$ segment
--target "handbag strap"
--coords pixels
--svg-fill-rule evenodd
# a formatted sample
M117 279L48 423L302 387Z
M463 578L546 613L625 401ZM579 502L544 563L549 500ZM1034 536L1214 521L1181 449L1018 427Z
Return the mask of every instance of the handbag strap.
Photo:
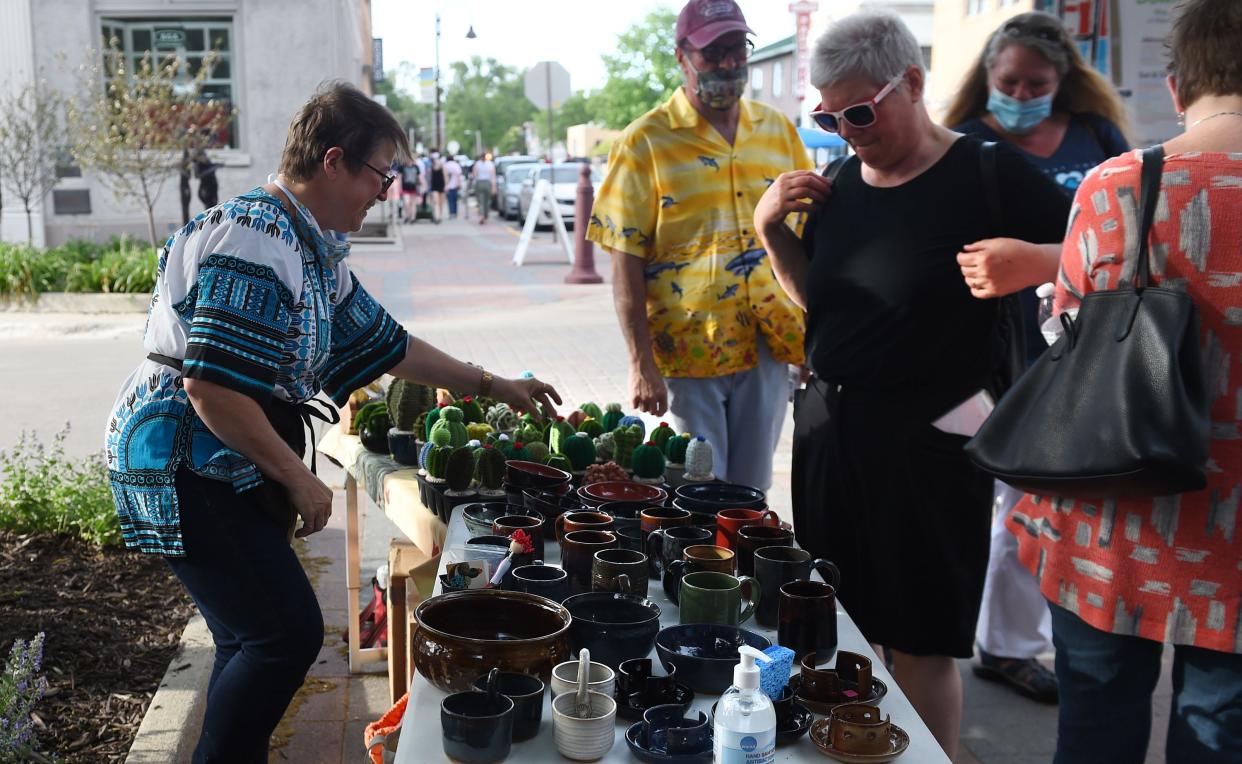
M999 175L997 167L997 143L993 141L984 141L979 148L980 167L986 202L993 229L993 235L1000 235L1004 230L1004 216L1001 201Z
M1138 240L1137 262L1133 286L1136 290L1148 286L1150 282L1149 237L1158 200L1163 170L1164 150L1162 145L1158 144L1143 150L1142 155L1141 184L1140 200L1141 218Z

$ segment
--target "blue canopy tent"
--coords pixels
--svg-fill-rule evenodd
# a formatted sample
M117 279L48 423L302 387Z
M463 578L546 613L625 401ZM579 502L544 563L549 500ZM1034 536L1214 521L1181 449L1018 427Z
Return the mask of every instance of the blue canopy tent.
M815 127L798 127L797 131L804 145L812 156L814 164L821 167L835 157L843 155L848 152L848 146L844 140L837 135Z

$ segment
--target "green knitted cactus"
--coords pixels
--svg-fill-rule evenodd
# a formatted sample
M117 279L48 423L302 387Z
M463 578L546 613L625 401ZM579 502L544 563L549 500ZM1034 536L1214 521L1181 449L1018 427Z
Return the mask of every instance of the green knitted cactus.
M494 447L485 445L477 454L476 461L476 477L480 486L480 493L484 495L496 495L503 494L503 486L505 459L504 453Z
M517 426L519 422L519 417L506 403L497 403L489 408L485 415L486 422L492 426L495 431L502 432L508 432L514 430Z
M654 482L662 482L664 478L665 458L658 445L653 440L635 447L631 458L635 477L640 480Z
M407 432L414 431L418 416L435 407L435 391L429 387L402 379L395 379L389 387L386 396L389 412L396 429Z
M580 405L579 409L589 417L596 419L597 421L603 419L603 413L598 405L593 402L586 402Z
M531 423L521 425L513 434L514 439L525 443L529 443L543 440L543 433L537 424Z
M474 400L473 396L465 396L464 398L454 401L454 405L462 410L465 423L469 424L485 422L485 418L483 410L479 404Z
M548 444L552 453L563 454L563 443L565 439L575 434L576 430L566 421L564 417L558 417L550 424L549 431Z
M484 441L488 435L492 432L492 428L490 424L479 422L481 423L470 423L466 425L468 439L475 440Z
M572 465L569 459L564 454L551 454L548 458L546 462L548 466L563 470L567 472L572 472Z
M429 452L426 462L427 480L433 483L443 483L447 477L449 461L455 450L451 445L435 445Z
M617 403L609 403L600 421L603 427L606 432L611 432L617 428L624 415L621 408L621 404Z
M595 463L596 455L596 449L593 441L586 433L580 432L566 438L562 444L562 453L572 464L571 472L582 472Z
M541 441L533 441L525 444L525 449L527 453L529 461L542 463L547 459L551 452L547 444Z
M612 432L615 445L613 460L622 467L628 470L632 469L632 457L634 450L642 441L643 434L641 425L631 425L627 427L620 427Z
M527 451L526 444L521 441L514 441L508 456L509 460L527 461L531 460L529 452Z
M588 417L579 424L578 431L584 433L593 439L597 438L605 432L603 427L599 420L594 418Z
M506 459L511 459L514 441L505 434L501 434L497 439L494 445L504 455Z
M427 442L431 440L431 432L434 426L439 420L441 412L441 407L436 407L426 411L424 422L424 438Z
M660 422L658 426L651 432L649 439L663 452L668 441L676 435L675 431L665 422Z
M690 442L690 437L688 433L682 433L684 434L672 436L665 445L664 451L668 463L684 465L685 461L687 448Z
M645 423L640 416L634 415L628 415L623 417L618 423L617 427L629 427L638 426L640 429L640 441L645 441L646 427Z
M448 406L441 409L439 418L432 428L433 433L438 429L447 429L451 435L450 444L454 447L460 447L465 445L469 439L465 424L463 422L463 412L458 407Z
M463 446L452 450L447 462L445 476L450 492L459 494L467 492L472 481L474 469L474 449L469 446Z

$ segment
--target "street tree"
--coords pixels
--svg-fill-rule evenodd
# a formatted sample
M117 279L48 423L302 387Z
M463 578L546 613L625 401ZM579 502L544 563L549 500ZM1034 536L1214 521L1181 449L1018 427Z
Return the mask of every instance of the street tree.
M446 140L456 140L463 146L470 147L475 145L472 131L479 131L484 149L494 148L503 153L524 149L522 125L533 118L537 108L525 97L522 73L513 67L501 64L494 59L475 56L467 62L455 62L451 64L452 78L446 90L444 110Z
M632 121L669 98L683 80L675 55L675 38L676 13L666 8L650 12L643 21L631 26L618 36L615 53L601 55L608 78L603 88L591 98L595 119L610 128L622 129Z
M554 130L553 142L566 141L567 127L591 122L596 120L593 98L591 94L585 91L576 91L553 112ZM546 109L541 109L532 121L537 135L546 145L548 139L548 125Z
M63 149L64 133L61 115L63 97L44 82L30 84L0 99L0 183L22 202L26 216L28 244L33 244L33 206L44 199L56 182L56 163Z
M408 92L399 86L400 71L389 71L382 82L374 83L375 94L384 95L387 106L399 123L413 138L411 145L415 144L420 140L429 141L432 135L433 109L431 104L419 102ZM410 66L406 61L399 66L403 68Z
M68 104L67 113L72 157L118 199L136 203L146 210L149 238L153 247L159 248L153 211L167 181L180 173L184 155L223 144L236 109L225 103L201 97L203 84L215 62L217 56L210 52L193 72L179 56L162 54L157 62L149 51L141 58L135 70L131 72L115 42L101 55L89 53L93 62L102 59L103 66L85 65L79 70L82 92Z

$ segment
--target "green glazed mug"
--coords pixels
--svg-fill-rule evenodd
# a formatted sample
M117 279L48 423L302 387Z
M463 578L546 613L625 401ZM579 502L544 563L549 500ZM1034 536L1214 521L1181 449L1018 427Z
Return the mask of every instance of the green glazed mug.
M703 624L740 625L752 616L760 596L760 590L754 579L748 576L737 577L724 573L712 571L698 571L684 575L674 600L680 607L680 624ZM742 597L744 587L746 591L745 602Z

